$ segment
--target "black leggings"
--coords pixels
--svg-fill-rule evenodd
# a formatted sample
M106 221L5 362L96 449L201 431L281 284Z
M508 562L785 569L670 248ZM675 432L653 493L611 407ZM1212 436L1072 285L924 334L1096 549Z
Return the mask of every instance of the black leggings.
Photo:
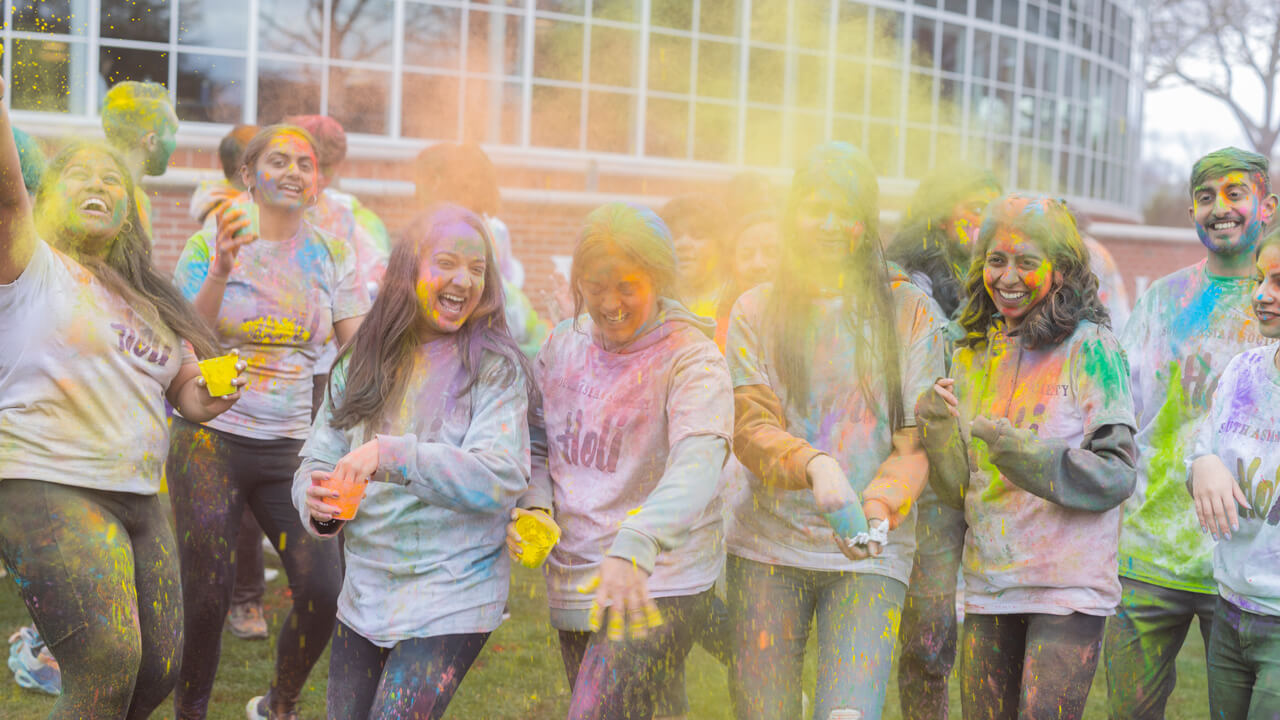
M457 634L410 639L398 642L393 648L383 648L375 645L339 621L335 626L330 657L327 693L328 717L333 720L436 720L442 716L463 678L483 648L490 633Z
M1029 614L983 615L968 613L965 618L962 651L962 706L965 720L1078 720L1082 717L1100 654L1105 618L1077 613L1066 615Z
M86 489L33 480L0 479L0 556L15 579L34 623L61 667L62 691L49 717L53 720L93 717L145 720L173 689L182 639L182 600L174 537L157 497Z
M281 628L269 703L276 712L292 711L309 672L323 652L332 631L341 581L337 542L323 541L308 535L291 500L291 485L302 441L290 439L254 440L217 431L174 417L166 470L177 528L185 599L185 645L175 703L177 718L204 718L218 665L223 624L230 604L236 568L235 548L238 540L241 514L246 502L269 539L275 543L288 577L293 605Z

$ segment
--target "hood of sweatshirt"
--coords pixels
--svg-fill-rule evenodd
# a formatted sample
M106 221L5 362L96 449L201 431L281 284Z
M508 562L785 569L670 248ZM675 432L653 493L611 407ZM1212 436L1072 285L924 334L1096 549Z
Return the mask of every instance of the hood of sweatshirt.
M611 348L607 351L618 354L634 353L652 346L685 326L692 327L711 340L714 336L716 321L695 314L678 301L670 298L663 297L658 300L658 315L652 325L633 340L617 348ZM603 349L603 344L598 331L589 314L584 314L582 321L582 329L591 337L594 344Z

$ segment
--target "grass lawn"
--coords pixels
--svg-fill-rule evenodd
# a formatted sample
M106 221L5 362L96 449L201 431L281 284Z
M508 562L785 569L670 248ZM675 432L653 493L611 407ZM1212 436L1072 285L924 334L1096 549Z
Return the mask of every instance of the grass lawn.
M564 718L569 697L554 633L546 621L545 598L540 574L517 567L511 594L512 618L493 634L477 662L464 681L446 717L491 720L535 720ZM209 717L213 720L241 720L247 698L265 691L271 672L270 652L286 606L283 577L268 586L267 607L273 634L271 641L245 641L224 633L223 652ZM729 720L730 714L724 668L700 648L694 649L687 670L692 720ZM1193 629L1178 662L1179 684L1169 704L1167 717L1173 720L1199 720L1208 716L1205 671L1200 634ZM0 681L0 720L22 720L46 717L53 699L19 688L8 673ZM11 580L0 581L0 630L6 634L30 620ZM302 699L302 713L307 719L323 718L327 654L316 667ZM1105 718L1105 680L1099 668L1090 697L1086 718ZM899 719L896 685L890 687L885 719ZM961 718L957 682L951 682L952 718ZM152 720L172 717L172 704L164 703ZM813 693L813 663L806 664L806 692Z

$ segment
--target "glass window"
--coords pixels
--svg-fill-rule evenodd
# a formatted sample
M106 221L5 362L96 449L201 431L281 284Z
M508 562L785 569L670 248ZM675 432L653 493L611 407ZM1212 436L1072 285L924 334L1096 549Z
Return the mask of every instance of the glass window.
M1058 52L1050 48L1046 48L1042 51L1044 56L1043 63L1043 86L1046 92L1051 94L1056 93L1058 85Z
M796 106L810 108L820 108L825 106L826 90L826 63L822 56L806 54L797 54L793 56L794 66L794 97Z
M836 111L842 113L862 114L866 111L865 94L867 84L866 73L866 65L861 62L840 59L836 61L836 71L833 104Z
M84 112L83 100L87 70L87 48L84 44L53 40L16 39L12 41L11 75L8 91L13 109L47 112Z
M582 94L579 89L536 85L532 88L531 125L531 143L537 146L575 149L579 147L579 134L581 113Z
M585 0L536 0L535 8L539 11L576 15L580 15L584 12L585 4ZM514 2L513 5L519 5L524 3Z
M243 115L246 62L241 58L185 53L179 53L177 59L176 112L180 120L237 124L241 122Z
M650 43L648 77L648 87L653 90L676 93L686 93L690 92L691 46L689 38L653 33L650 37Z
M872 121L868 126L868 141L866 149L873 165L879 174L894 177L900 176L899 163L899 146L898 135L900 128L895 124L876 122Z
M931 160L932 133L928 130L919 128L908 128L906 132L904 167L903 176L914 179L919 179L926 175L933 164Z
M942 70L948 72L965 73L965 27L947 22L943 27L940 52L940 66Z
M793 36L794 46L811 50L826 51L829 45L830 13L830 0L806 0L794 3L793 28Z
M751 40L756 42L779 43L784 43L786 39L787 25L787 0L753 0L751 7Z
M403 34L404 42L404 63L409 66L456 69L460 67L461 9L430 6L414 2L405 2L404 11L405 26Z
M374 134L384 134L388 132L388 119L391 90L391 72L361 68L331 67L329 71L328 104L328 114L338 121L347 132Z
M1013 83L1015 76L1017 56L1016 52L1017 48L1016 40L1012 37L1000 36L998 41L997 64L997 81L1007 83Z
M332 4L332 19L330 23L330 57L345 60L386 63L391 61L391 37L395 32L393 3L389 0L329 0Z
M323 31L322 4L308 0L259 0L259 51L315 57L321 56L323 52Z
M880 9L876 9L874 16L874 57L881 59L895 61L900 61L902 56L903 32L903 14L899 12Z
M109 47L104 46L99 49L99 71L101 79L100 86L104 91L111 86L124 81L153 82L168 86L169 56L168 52Z
M935 49L935 21L929 18L917 16L913 19L911 56L914 65L927 68L934 67Z
M738 37L740 33L741 13L742 13L741 0L718 0L714 2L702 2L699 7L699 32L706 34L714 34L733 37Z
M867 55L869 47L869 30L868 7L857 2L842 1L839 6L839 23L837 29L836 42L837 52L844 55L862 57Z
M783 52L762 48L752 47L749 53L748 101L773 104L781 104L783 100L783 91L785 80L785 57Z
M1052 39L1056 39L1060 36L1061 17L1059 12L1052 10L1046 12L1045 32L1045 36Z
M737 135L736 129L738 113L736 107L728 105L705 103L695 105L693 159L711 162L730 163L734 161Z
M702 97L710 97L735 100L738 95L738 61L740 46L735 43L728 43L706 40L701 40L698 45L697 94Z
M938 165L954 163L962 157L961 147L962 149L963 138L959 133L943 131L935 133L935 158Z
M468 45L466 68L470 72L494 75L516 76L522 74L524 49L523 19L519 16L472 10L468 16ZM560 37L553 32L547 38L552 41L562 41L568 43L565 48L553 49L553 53L557 52L576 53L575 57L579 58L578 71L580 76L581 40L581 26L574 23L550 23L554 26L568 26L567 28L553 27L552 29L565 31L569 37ZM540 53L546 50L543 46L543 35L535 38L534 62L536 67ZM543 27L543 23L535 23L535 32ZM578 42L576 48L571 44L575 37ZM553 63L557 69L564 63Z
M993 43L993 37L989 32L975 29L974 34L973 65L973 76L982 79L993 79L992 55Z
M912 72L909 77L907 110L909 122L932 122L933 116L936 77L928 73Z
M1027 3L1023 23L1024 30L1034 34L1040 34L1041 31L1040 22L1041 15L1040 8L1033 4Z
M263 125L275 123L290 115L321 113L321 68L317 65L264 59L259 61L258 92L258 124Z
M1018 16L1019 0L1000 0L1000 20L1001 24L1014 28L1018 27L1019 20Z
M1054 135L1054 127L1057 113L1056 100L1051 98L1041 98L1039 101L1039 137L1042 141L1051 142Z
M1018 97L1014 116L1017 134L1024 138L1032 138L1035 134L1036 102L1036 98L1028 95L1023 95Z
M634 149L634 124L636 120L635 106L637 101L634 95L627 93L593 91L588 93L588 102L586 146L588 150L619 153L631 153Z
M639 38L637 32L632 29L623 29L600 25L593 25L590 29L590 80L592 84L632 88L637 86L636 70Z
M688 148L688 121L689 105L688 101L660 98L649 98L646 105L645 148L645 155L678 158L686 157Z
M170 7L168 0L131 0L127 2L105 2L101 4L99 20L100 37L142 41L169 42Z
M963 82L954 79L944 78L939 80L938 119L939 124L957 127L961 124L963 112Z
M535 77L547 79L582 82L584 28L580 22L541 20L535 24L535 43L533 63L533 73ZM472 27L471 37L476 36L476 28Z
M651 0L651 6L650 18L652 26L688 31L692 29L692 17L693 3L682 0Z
M968 0L945 0L945 10L950 13L961 15L968 15Z
M939 0L914 0L913 4L918 6L925 7L936 8Z
M895 67L886 67L879 65L871 65L869 69L869 78L871 86L870 114L875 118L895 123L901 122L902 100L905 89L902 81L900 69Z
M456 77L405 72L402 79L401 134L406 137L446 140L455 140L458 136L459 81Z
M864 121L860 118L842 115L838 115L833 119L832 128L832 139L849 143L859 147L863 147Z
M1023 51L1023 74L1022 83L1024 88L1031 89L1038 89L1040 86L1037 73L1039 61L1039 47L1032 43L1028 42L1024 42Z
M592 5L591 17L626 22L639 22L640 14L640 0L595 0Z
M179 7L179 17L177 42L181 44L232 49L247 49L248 36L248 0L221 0L217 2L180 2Z
M505 81L495 78L470 78L464 85L464 121L461 140L514 145L521 142L521 119L524 106L521 84Z
M975 9L975 13L977 18L988 21L994 21L995 5L995 0L976 0Z
M13 28L18 31L56 34L87 35L89 14L87 0L13 0Z
M780 111L767 109L748 108L746 121L744 151L746 165L775 166L781 163L782 115Z

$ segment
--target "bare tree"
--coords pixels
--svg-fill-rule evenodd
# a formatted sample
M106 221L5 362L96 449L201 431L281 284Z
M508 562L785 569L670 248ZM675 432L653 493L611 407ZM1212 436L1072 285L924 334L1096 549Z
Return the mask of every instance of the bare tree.
M1221 102L1229 108L1256 152L1272 157L1280 135L1280 3L1275 0L1152 0L1148 38L1148 87L1190 86ZM1262 91L1262 112L1242 103L1234 92L1245 83L1257 83Z

